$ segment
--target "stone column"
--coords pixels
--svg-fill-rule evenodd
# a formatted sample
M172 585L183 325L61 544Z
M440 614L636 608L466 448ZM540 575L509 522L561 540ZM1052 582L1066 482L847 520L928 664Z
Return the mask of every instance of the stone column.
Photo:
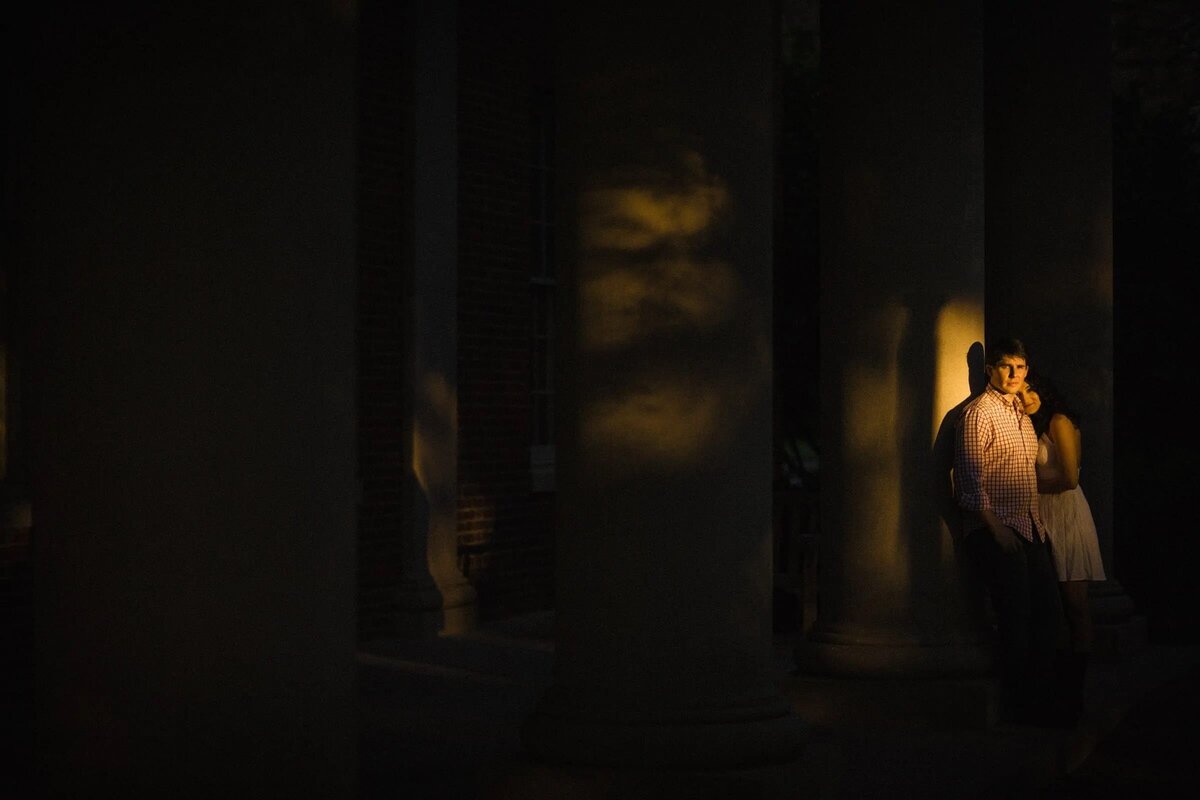
M1144 621L1131 619L1132 603L1117 580L1113 543L1113 330L1111 40L1108 4L1074 0L1045 3L1026 0L989 6L987 53L987 335L1016 335L1028 344L1033 368L1049 374L1080 410L1084 455L1080 478L1097 524L1108 581L1092 587L1098 650L1135 648L1144 636Z
M813 630L796 652L802 671L829 675L913 678L980 675L989 667L989 655L956 552L957 515L950 493L954 418L960 405L979 389L983 324L983 162L982 9L978 3L924 4L918 14L906 6L880 0L865 0L822 6L821 264L822 278L821 329L822 457L819 613Z
M558 22L560 141L561 303L565 318L560 351L559 508L556 548L556 655L554 683L524 727L523 741L535 755L569 763L707 768L789 760L799 749L801 725L780 693L771 661L771 409L772 65L774 34L770 2L571 5Z
M223 5L218 15L183 4L135 4L114 15L109 7L49 3L21 9L22 37L32 43L15 78L28 90L13 118L17 296L26 351L23 376L34 530L36 797L355 797L354 27L351 5L272 3Z
M401 583L398 594L400 633L407 635L458 633L474 626L475 592L459 569L457 559L457 197L457 5L429 0L412 0L411 31L413 98L412 201L412 267L405 311L408 336L405 380L406 446L411 452L404 489L405 525Z

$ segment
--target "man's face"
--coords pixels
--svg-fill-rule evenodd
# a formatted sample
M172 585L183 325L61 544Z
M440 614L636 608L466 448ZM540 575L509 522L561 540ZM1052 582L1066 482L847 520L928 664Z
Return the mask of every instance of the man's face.
M1000 358L996 364L986 366L989 382L994 388L1008 395L1014 395L1024 386L1028 368L1025 359L1019 356L1006 356Z

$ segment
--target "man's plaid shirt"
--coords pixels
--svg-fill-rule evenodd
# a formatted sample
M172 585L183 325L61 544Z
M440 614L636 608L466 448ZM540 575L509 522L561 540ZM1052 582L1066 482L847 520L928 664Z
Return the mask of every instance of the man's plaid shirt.
M954 481L958 504L970 519L970 513L990 509L1003 524L1014 529L1028 541L1034 541L1035 529L1040 540L1045 541L1044 527L1039 516L1036 473L1037 437L1030 419L1024 412L1017 397L1000 392L989 384L985 391L966 405L958 421L954 465ZM968 523L968 530L975 526Z

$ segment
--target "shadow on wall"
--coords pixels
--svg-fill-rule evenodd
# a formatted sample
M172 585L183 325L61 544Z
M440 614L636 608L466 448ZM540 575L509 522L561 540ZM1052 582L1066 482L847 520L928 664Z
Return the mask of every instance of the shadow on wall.
M985 624L985 597L977 581L972 580L968 574L968 560L961 551L962 531L961 516L954 495L953 471L957 422L966 404L985 390L987 384L985 348L981 342L976 341L970 347L966 356L969 386L969 395L955 405L945 414L937 428L932 449L934 469L931 474L934 482L931 488L944 529L949 531L954 545L955 565L967 595L968 608L980 626Z
M933 445L934 465L934 496L939 499L938 511L948 530L958 533L961 524L960 517L954 498L953 469L956 423L966 404L986 388L985 353L982 342L974 342L966 355L969 379L969 395L946 412L937 428Z

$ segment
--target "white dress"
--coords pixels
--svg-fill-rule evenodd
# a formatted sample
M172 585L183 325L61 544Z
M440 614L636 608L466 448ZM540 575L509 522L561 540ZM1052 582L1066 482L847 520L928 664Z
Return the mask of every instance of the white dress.
M1106 579L1101 558L1096 527L1087 500L1078 484L1074 489L1062 493L1040 494L1038 500L1040 516L1047 529L1059 582L1080 580L1101 581ZM1063 468L1056 447L1047 434L1040 436L1036 467L1039 478L1055 477L1061 474Z

